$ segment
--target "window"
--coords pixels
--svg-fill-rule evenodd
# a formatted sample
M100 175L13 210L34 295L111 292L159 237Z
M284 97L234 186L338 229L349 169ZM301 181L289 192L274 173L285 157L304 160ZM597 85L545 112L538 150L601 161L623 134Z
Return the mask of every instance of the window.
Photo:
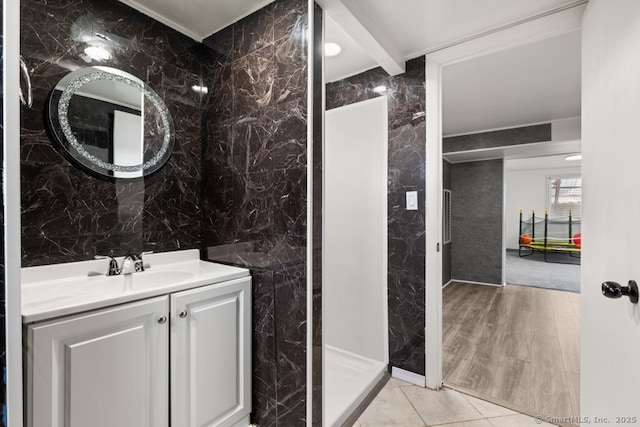
M566 176L562 177L549 177L549 190L548 207L550 218L559 217L567 217L571 211L572 218L581 219L581 209L582 181L580 176Z
M451 191L446 189L445 188L443 195L443 243L447 244L451 242Z

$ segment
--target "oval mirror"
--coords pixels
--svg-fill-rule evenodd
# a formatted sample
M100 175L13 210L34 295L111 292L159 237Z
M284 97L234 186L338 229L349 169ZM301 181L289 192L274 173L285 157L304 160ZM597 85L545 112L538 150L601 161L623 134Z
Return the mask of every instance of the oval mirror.
M63 148L76 163L98 174L116 178L134 178L148 175L158 170L168 159L173 148L174 132L172 119L164 103L156 93L135 76L114 68L96 66L78 69L61 79L52 92L49 103L49 116L52 133Z

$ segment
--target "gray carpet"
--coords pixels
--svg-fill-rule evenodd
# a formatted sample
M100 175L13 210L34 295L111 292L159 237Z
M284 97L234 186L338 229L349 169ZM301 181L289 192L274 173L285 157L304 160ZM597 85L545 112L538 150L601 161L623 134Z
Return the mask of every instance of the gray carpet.
M506 256L506 282L509 284L525 285L544 288L562 290L580 293L580 265L545 262L543 253L535 253L534 255L525 257L519 257L517 251L508 250ZM555 254L553 259L569 262L576 262L577 260L568 258L568 254Z

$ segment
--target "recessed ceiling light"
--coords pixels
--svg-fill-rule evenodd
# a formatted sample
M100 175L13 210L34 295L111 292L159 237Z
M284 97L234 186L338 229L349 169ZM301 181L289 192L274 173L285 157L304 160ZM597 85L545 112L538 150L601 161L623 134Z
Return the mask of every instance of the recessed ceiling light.
M373 88L373 92L381 94L386 92L387 91L387 87L383 85L381 85Z
M574 155L569 155L565 157L565 160L568 161L577 161L582 159L582 155L580 154L572 154Z
M341 46L336 43L331 42L327 42L324 46L324 50L325 56L330 57L336 56L340 54L342 50Z
M89 46L84 49L85 54L92 58L96 60L102 61L103 60L107 60L111 58L111 53L105 48L101 46L93 45L94 46Z

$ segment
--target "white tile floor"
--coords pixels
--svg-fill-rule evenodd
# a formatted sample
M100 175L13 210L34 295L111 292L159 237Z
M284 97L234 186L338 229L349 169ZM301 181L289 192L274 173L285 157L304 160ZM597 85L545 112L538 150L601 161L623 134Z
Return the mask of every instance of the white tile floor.
M396 379L391 379L353 426L358 427L421 426L470 427L527 427L548 426L552 425L536 419L458 392L450 389L445 388L439 391L435 391L418 387Z

